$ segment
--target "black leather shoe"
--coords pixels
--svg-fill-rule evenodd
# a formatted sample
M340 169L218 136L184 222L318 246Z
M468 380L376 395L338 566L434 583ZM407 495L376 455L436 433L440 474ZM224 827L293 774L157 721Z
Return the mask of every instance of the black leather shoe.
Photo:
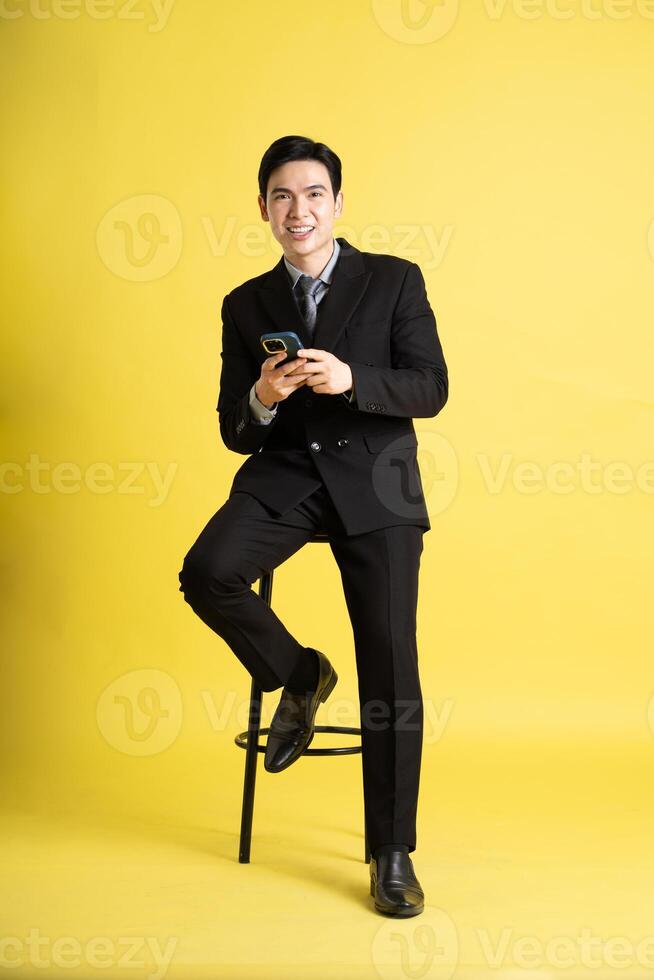
M417 915L424 911L424 893L414 872L412 861L408 853L401 850L394 850L381 854L376 859L372 856L370 864L370 893L374 900L375 910L389 916L406 917Z
M319 660L319 674L316 690L305 694L297 694L284 689L278 706L273 716L267 739L264 761L264 767L268 772L276 773L285 769L298 759L310 744L314 736L314 718L320 703L325 701L335 686L338 676L327 657L321 651L315 650Z

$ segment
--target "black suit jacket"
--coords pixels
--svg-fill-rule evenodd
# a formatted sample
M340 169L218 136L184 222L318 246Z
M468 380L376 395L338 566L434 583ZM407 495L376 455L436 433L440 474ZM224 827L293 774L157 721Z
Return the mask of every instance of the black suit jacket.
M420 266L396 256L363 252L339 237L341 250L329 289L319 305L314 335L311 339L294 299L283 258L270 270L241 284L225 296L222 306L222 359L218 408L221 438L229 449L249 457L235 474L230 492L246 490L277 514L284 514L324 482L349 536L397 524L415 524L430 529L417 460L417 439L411 418L432 418L440 412L448 398L448 373ZM249 409L249 392L267 356L258 337L275 329L296 331L306 347L328 350L351 366L356 401L350 403L345 395L318 394L305 384L279 403L276 416L268 425L255 423Z

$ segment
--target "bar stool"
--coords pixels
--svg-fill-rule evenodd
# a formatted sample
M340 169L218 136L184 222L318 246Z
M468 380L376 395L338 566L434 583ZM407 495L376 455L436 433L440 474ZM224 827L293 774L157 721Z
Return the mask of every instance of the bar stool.
M239 863L249 863L250 856L258 753L265 753L266 745L259 745L259 737L269 733L269 727L260 728L262 691L253 678L251 687L248 717L248 730L235 736L235 744L246 751L239 852ZM301 756L337 756L361 753L363 747L359 744L348 747L339 747L307 748ZM262 576L259 583L259 595L270 606L271 602L274 569ZM317 733L330 733L354 735L361 735L361 729L345 726L315 725L313 730ZM329 533L319 530L309 539L309 543L329 541ZM364 820L365 852L364 860L367 865L371 861L367 831Z

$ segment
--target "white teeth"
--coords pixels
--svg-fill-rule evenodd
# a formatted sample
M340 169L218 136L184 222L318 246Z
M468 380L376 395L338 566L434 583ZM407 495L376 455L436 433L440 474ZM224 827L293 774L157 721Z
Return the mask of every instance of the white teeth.
M301 226L299 227L288 227L290 232L300 233L304 233L313 230L313 226Z

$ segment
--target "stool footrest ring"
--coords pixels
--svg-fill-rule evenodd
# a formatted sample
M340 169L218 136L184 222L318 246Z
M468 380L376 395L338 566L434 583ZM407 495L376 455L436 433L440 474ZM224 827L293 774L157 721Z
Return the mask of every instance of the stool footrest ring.
M314 748L308 748L304 751L303 756L314 756L358 754L363 750L360 744L353 746ZM346 726L314 725L314 733L325 733L355 735L361 735L361 729ZM248 748L248 730L237 735L234 740L237 746L244 749ZM266 735L270 732L270 727L263 727L259 729L259 735ZM257 746L257 752L265 753L266 747L265 743Z

